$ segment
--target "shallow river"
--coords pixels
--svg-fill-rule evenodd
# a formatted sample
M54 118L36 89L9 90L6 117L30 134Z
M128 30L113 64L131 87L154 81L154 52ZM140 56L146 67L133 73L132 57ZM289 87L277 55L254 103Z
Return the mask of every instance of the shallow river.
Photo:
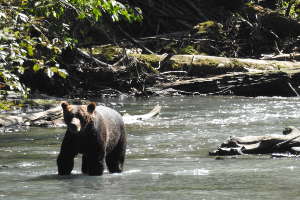
M255 98L221 97L171 97L165 98L109 100L109 105L121 112L127 112L131 114L139 114L149 112L158 102L162 107L162 111L159 116L145 122L127 125L128 139L127 159L125 165L125 171L121 174L110 174L106 171L102 177L92 177L81 175L80 170L81 161L79 156L75 161L75 168L71 176L59 177L57 174L56 159L65 129L53 129L33 128L26 132L8 133L0 133L0 199L10 200L77 199L119 199L123 200L144 199L168 199L172 200L195 199L300 199L300 161L296 159L272 159L268 156L241 157L236 159L217 159L208 156L208 152L214 149L227 138L232 135L239 136L281 133L284 127L291 126L298 126L300 119L300 101L296 98Z

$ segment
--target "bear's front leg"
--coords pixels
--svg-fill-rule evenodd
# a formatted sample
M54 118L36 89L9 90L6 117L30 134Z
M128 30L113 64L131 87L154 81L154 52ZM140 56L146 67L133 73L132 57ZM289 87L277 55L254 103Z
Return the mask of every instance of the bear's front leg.
M110 173L121 173L123 170L123 165L125 160L126 148L126 140L122 140L111 152L106 155L106 164Z
M104 170L104 155L90 154L86 156L86 160L87 174L93 176L101 176L103 174Z
M57 159L58 174L61 175L70 175L72 170L73 170L74 164L74 159L75 155L74 158L72 155L72 157L61 154L60 153Z
M68 134L66 134L63 140L61 147L60 152L57 159L58 174L61 175L70 175L72 170L73 170L74 164L74 158L77 154L76 147L76 143L72 137L68 136Z
M87 174L88 174L88 166L87 157L84 153L82 156L82 165L81 169L82 173Z

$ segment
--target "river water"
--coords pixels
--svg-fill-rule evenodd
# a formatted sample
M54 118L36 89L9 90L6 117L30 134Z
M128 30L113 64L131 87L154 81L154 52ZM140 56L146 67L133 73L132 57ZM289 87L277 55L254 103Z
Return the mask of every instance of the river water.
M118 174L110 174L106 171L102 177L91 177L80 174L80 155L75 161L75 167L72 176L57 176L56 159L65 129L33 128L25 132L1 133L0 138L0 199L10 200L77 199L119 199L123 200L144 199L188 199L296 199L300 199L300 161L296 159L272 159L268 156L258 156L217 159L208 156L208 152L214 149L227 138L233 135L238 136L272 134L280 134L285 126L298 126L300 119L300 101L296 98L253 98L231 97L171 97L144 99L127 99L105 100L108 104L123 113L138 114L149 112L157 103L162 106L161 114L157 117L141 123L127 124L128 140L127 156L124 173Z

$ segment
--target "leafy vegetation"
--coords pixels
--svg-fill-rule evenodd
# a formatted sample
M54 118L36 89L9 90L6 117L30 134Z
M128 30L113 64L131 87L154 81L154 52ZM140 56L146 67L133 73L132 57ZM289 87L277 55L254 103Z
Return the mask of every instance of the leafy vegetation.
M8 90L12 90L20 94L24 97L28 96L29 89L22 85L19 78L27 69L33 72L43 71L50 79L56 74L63 78L68 77L68 72L60 67L58 60L64 48L73 48L77 42L72 33L72 27L78 20L87 20L91 23L95 23L99 22L102 16L109 16L113 22L124 19L130 22L142 19L141 12L138 8L133 8L114 0L41 0L37 1L33 0L0 0L0 88L2 96L6 94Z
M284 15L288 17L297 18L299 18L300 16L300 1L298 0L276 0L278 1L274 1L273 3L277 10L278 10Z
M262 2L263 6L279 11L282 14L288 17L293 17L291 18L299 19L300 17L300 0L269 0L259 1L254 0L250 1L251 4L255 4L258 2Z

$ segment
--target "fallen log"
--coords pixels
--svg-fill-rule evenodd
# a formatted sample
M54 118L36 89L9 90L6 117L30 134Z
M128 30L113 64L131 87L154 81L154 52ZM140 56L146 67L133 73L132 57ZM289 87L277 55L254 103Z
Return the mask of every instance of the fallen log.
M163 59L166 66L161 66L162 70L174 71L178 71L179 69L183 71L187 71L190 75L197 76L212 74L223 74L227 72L251 72L274 71L284 71L294 69L300 69L300 62L284 61L270 60L266 60L242 58L233 58L213 56L197 55L173 55L168 57L168 61L164 59L164 55L156 55L134 54L129 54L139 60L148 62L158 66L159 62Z
M261 56L263 57L259 59L264 60L270 60L285 61L299 61L300 59L300 54L298 53L289 53L291 54L286 54L272 55L274 54L269 55L265 54Z
M156 76L165 81L158 81L153 85L145 88L147 92L159 95L170 89L178 90L178 93L216 95L228 95L251 96L298 96L300 92L298 87L300 83L298 77L300 73L300 62L250 59L243 59L197 55L177 55L169 56L161 65L160 62L163 58L163 55L147 55L139 54L134 56L139 60L149 62L153 67L160 66L160 72ZM171 73L172 71L181 73Z
M240 155L245 154L274 154L274 155L278 154L283 155L280 153L285 153L296 155L300 154L300 132L297 128L293 127L289 127L284 130L282 135L276 134L260 136L253 136L235 137L231 137L220 145L215 151L209 152L209 155L214 156Z
M297 77L284 72L278 71L276 72L259 72L255 73L251 72L245 72L231 73L204 78L192 78L184 80L177 80L172 82L164 83L159 83L155 85L146 89L148 92L155 93L159 95L162 91L166 91L168 93L176 91L180 94L189 94L222 95L254 96L299 96L298 82L295 82L296 78Z
M130 124L137 123L142 121L147 120L156 116L160 113L161 109L161 106L157 105L151 110L151 111L145 114L139 115L131 115L127 113L126 112L123 116L123 119L125 124Z
M0 115L0 127L2 128L18 126L47 127L64 127L66 126L63 120L63 115L62 111L61 106L56 106L56 107L49 109L45 111L20 115ZM125 124L131 124L141 122L145 120L147 120L156 116L160 113L161 109L161 106L157 105L151 110L151 111L145 114L137 115L131 115L127 113L123 115L123 119Z

